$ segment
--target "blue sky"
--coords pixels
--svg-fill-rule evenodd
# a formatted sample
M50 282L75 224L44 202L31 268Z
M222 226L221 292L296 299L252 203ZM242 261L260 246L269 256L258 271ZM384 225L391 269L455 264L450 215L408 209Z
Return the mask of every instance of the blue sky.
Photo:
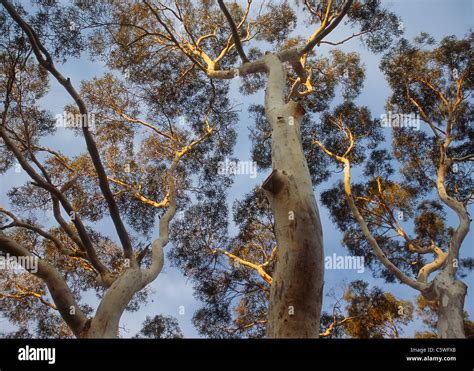
M384 2L390 9L400 16L404 24L406 38L411 39L422 31L429 33L438 40L448 35L464 36L472 26L474 1L469 0L393 0ZM141 328L141 324L147 315L164 314L171 315L177 318L186 337L194 337L198 335L191 322L193 312L201 305L193 297L192 282L187 279L167 262L163 271L151 287L154 291L149 303L136 312L124 314L121 325L123 337L132 336ZM384 77L378 67L381 55L372 54L360 44L358 40L352 40L340 47L344 51L359 52L366 69L366 77L363 90L357 101L358 104L368 106L375 117L379 117L383 113L385 104L390 92ZM400 284L388 284L381 280L373 278L370 271L366 269L364 273L357 273L347 270L326 270L324 287L326 295L332 288L340 292L341 283L361 279L384 288L400 298L414 301L417 291ZM250 103L263 102L263 91L251 96L241 96L238 91L239 80L235 79L231 84L230 99L241 108L238 126L238 139L234 155L241 160L250 160L249 127L254 124L246 110ZM89 61L86 55L76 60L70 60L59 68L63 74L70 77L76 88L82 80L87 80L104 73L105 69L99 63ZM325 255L345 255L347 251L340 245L341 234L332 223L326 209L320 206L324 235ZM76 137L69 131L60 128L54 138L48 138L47 144L62 151L68 155L83 152L85 148L82 138ZM65 105L71 103L70 99L56 82L51 80L49 93L42 101L42 107L49 110L55 115L62 112ZM229 193L228 204L232 205L233 201L240 198L267 177L268 172L260 172L255 180L246 175L238 175ZM25 179L23 175L10 171L0 179L0 204L7 204L5 193L11 186L23 184ZM474 318L474 273L463 279L469 287L465 309ZM473 232L471 232L464 243L461 253L462 257L473 256ZM339 27L327 39L336 42L352 33L344 27ZM103 232L110 231L109 236L116 236L109 220L100 223L100 228ZM308 37L311 31L299 22L295 33ZM414 323L406 329L404 336L412 336L415 328L419 329L419 323ZM319 203L319 194L333 183L329 181L316 189L316 196ZM330 48L322 46L314 51L319 54L327 54ZM448 223L452 226L456 226L456 220L451 213L448 218ZM10 327L4 320L0 319L0 330ZM325 300L325 308L329 309L330 300ZM180 306L184 307L184 315L180 314ZM174 248L169 244L165 250ZM391 129L386 129L388 138Z

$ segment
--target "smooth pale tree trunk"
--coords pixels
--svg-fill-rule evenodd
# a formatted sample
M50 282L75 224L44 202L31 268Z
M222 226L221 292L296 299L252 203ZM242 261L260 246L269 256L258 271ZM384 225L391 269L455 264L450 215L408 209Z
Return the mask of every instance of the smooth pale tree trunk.
M159 239L155 240L152 245L152 263L149 268L144 270L140 268L136 262L131 262L132 266L126 269L124 273L119 277L115 281L107 290L98 308L94 317L88 324L83 332L82 337L87 338L117 338L119 334L119 326L121 317L127 306L133 298L133 296L158 277L164 265L164 257L163 248L168 242L169 230L168 232L169 222L175 213L175 203L173 198L172 204L160 221L160 235Z
M126 307L130 302L134 295L144 287L143 281L142 272L139 268L128 268L124 274L118 278L106 292L97 310L96 314L90 323L90 327L86 331L83 337L92 338L114 338L118 337L120 319Z
M461 281L455 279L459 258L459 252L463 242L468 234L471 221L465 204L448 195L445 185L447 171L453 163L448 157L447 152L450 141L450 139L447 135L444 145L440 147L440 164L438 169L437 188L440 199L451 209L456 213L459 219L459 225L452 236L449 246L447 263L441 272L437 275L433 281L433 291L438 302L438 323L437 325L439 338L465 338L464 323L464 303L467 290L467 286Z
M268 81L265 99L265 108L266 116L272 127L272 173L262 186L265 191L273 212L275 223L277 248L276 263L270 295L267 325L267 338L317 338L319 334L324 272L323 244L321 224L308 166L302 147L300 125L304 112L300 105L293 101L285 102L286 73L283 64L275 54L267 54L264 58L268 72Z
M437 324L438 336L440 338L465 338L464 323L464 304L467 291L467 286L461 281L453 279L446 271L443 271L435 277L433 284L433 290L436 296L438 303L438 320Z

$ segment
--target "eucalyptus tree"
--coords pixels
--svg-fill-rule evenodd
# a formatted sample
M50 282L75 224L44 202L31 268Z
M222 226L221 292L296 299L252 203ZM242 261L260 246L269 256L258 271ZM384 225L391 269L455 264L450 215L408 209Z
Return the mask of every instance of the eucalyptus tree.
M322 234L318 210L313 190L312 176L302 147L301 124L306 112L320 112L333 96L335 85L344 78L344 68L331 69L312 53L320 44L335 45L359 36L373 51L381 51L392 41L392 35L401 33L399 19L381 7L379 1L330 1L296 3L280 2L270 3L266 6L249 1L242 5L237 3L227 4L220 0L214 1L113 2L105 4L94 4L84 1L78 2L84 22L75 22L98 28L90 40L91 47L100 55L104 55L111 66L131 73L132 79L147 79L162 58L172 58L178 62L169 71L171 89L177 89L183 81L193 81L199 76L205 76L215 81L241 78L242 93L253 93L266 86L264 112L271 129L271 166L273 171L263 185L270 203L276 224L276 265L271 288L267 327L267 337L318 337L323 285L323 257ZM341 41L330 41L326 38L345 19L346 24L355 28L354 33ZM298 17L304 11L307 16L308 25L315 28L309 35L291 35ZM355 74L345 78L349 85L359 77ZM264 55L261 44L269 47Z
M149 295L148 284L155 280L163 266L163 248L168 243L169 225L179 205L192 202L190 193L213 194L226 187L229 177L213 177L218 161L231 152L235 134L231 126L235 118L226 98L227 86L199 78L180 86L181 98L177 104L183 108L187 106L192 119L183 123L174 122L169 113L169 104L154 101L153 94L160 94L159 90L148 90L151 84L159 84L159 76L147 85L138 86L108 74L83 83L80 89L61 73L59 64L54 63L81 52L81 44L76 42L77 30L67 21L68 11L51 2L41 2L28 13L21 7L2 0L1 25L1 72L2 112L0 130L2 173L9 171L25 180L23 185L14 187L7 192L11 207L0 207L0 247L3 262L15 258L27 270L3 269L0 274L2 314L19 328L19 334L26 334L31 323L36 323L35 336L118 337L120 318L125 310L136 311ZM65 126L85 139L86 152L68 156L59 149L44 146L44 138L61 138L61 126ZM57 117L42 109L39 100L49 93L50 75L74 101ZM95 223L109 220L116 235L106 236ZM97 294L99 304L93 309L94 299L83 297L88 289ZM174 93L162 86L163 97L169 99ZM155 218L159 218L159 232L152 236ZM162 63L160 68L165 70L174 62Z
M195 295L204 305L194 313L193 322L201 335L213 338L260 338L265 336L269 298L275 264L276 243L273 217L270 206L262 188L255 188L241 200L235 201L232 211L233 220L238 229L237 236L230 238L226 235L227 225L227 210L219 206L219 202L208 200L197 203L187 210L184 218L173 223L171 238L175 246L170 252L170 257L173 263L182 269L185 275L195 281ZM336 293L336 288L342 284L338 282L327 294L326 311L321 314L321 328L319 336L323 338L399 338L401 328L413 319L413 305L408 301L399 299L377 287L369 288L368 282L355 281L346 286L342 285L340 298ZM210 221L207 223L190 223L186 221L196 219Z
M466 243L471 221L468 211L473 189L472 164L474 154L472 149L473 129L469 121L472 116L472 101L470 97L473 85L472 33L461 40L449 35L438 43L423 32L413 43L403 39L382 60L381 67L393 92L387 104L387 113L379 119L372 119L368 112L362 116L347 105L327 114L314 145L334 160L338 168L344 170L344 181L322 195L322 202L330 209L333 220L344 233L343 241L352 254L363 255L377 274L390 282L398 280L421 293L424 299L436 301L438 338L464 338L464 302L468 286L460 279L459 270L472 268L472 259L460 257L460 248ZM381 137L383 128L391 127L392 143L388 149L367 146L371 155L362 156L367 138L374 134ZM362 165L367 181L351 184L351 169L353 165ZM449 212L457 223L448 219Z
M38 0L38 13L29 15L18 7L3 0L2 5L19 30L40 66L62 85L76 103L66 111L86 117L93 111L101 121L94 136L85 124L82 131L90 155L69 161L60 154L51 153L60 163L60 175L70 172L74 181L78 168L84 169L85 183L95 185L103 204L92 198L88 204L96 217L109 215L117 231L124 257L131 264L129 269L114 274L97 258L80 213L73 221L78 236L61 221L61 228L81 249L107 289L95 317L90 321L83 315L68 316L64 311L74 305L66 286L54 299L62 302L57 308L76 335L111 336L116 334L120 315L134 294L156 278L163 264L162 248L169 242L169 224L177 208L186 209L194 198L221 200L229 180L216 177L217 163L230 153L234 137L233 131L227 127L235 117L230 113L228 90L230 80L240 78L241 94L251 94L266 86L264 108L255 107L256 117L264 113L268 138L256 137L266 143L252 151L262 169L271 167L273 171L263 185L274 218L276 245L274 257L276 263L270 290L266 335L270 337L317 337L319 333L324 269L321 224L313 187L329 173L315 161L308 161L307 134L312 132L309 116L327 109L338 85L343 85L343 96L349 99L358 93L363 76L356 55L339 52L336 46L357 38L375 52L382 52L401 31L399 18L382 7L379 0L330 0L294 2L226 4L222 1L114 1L100 2L79 0L69 7L55 1ZM125 86L111 75L97 79L77 90L53 60L78 55L86 49L95 57L105 62L108 68L121 72L126 79ZM36 185L48 192L57 206L55 198L68 214L75 211L59 193L72 192L79 182L66 180L58 186L48 172L28 167L28 159L7 145ZM122 215L128 216L131 226L142 232L153 230L152 216L160 216L159 238L153 241L150 267L145 272L140 268L141 256L146 256L146 250L137 256ZM153 133L144 140L143 151L131 160L131 155L121 156L121 150L132 148L130 125L116 125L117 122L144 126ZM343 23L353 33L341 40L329 40L331 33ZM292 35L302 14L311 30L308 35ZM12 238L2 235L10 254L26 254ZM322 45L334 48L330 58L324 58L314 53ZM210 252L227 256L229 251L223 246ZM163 174L153 182L143 181L150 174ZM177 128L176 121L187 122L188 131ZM149 115L148 120L140 118L140 107ZM191 244L187 253L192 256L195 247ZM121 171L127 166L134 171Z

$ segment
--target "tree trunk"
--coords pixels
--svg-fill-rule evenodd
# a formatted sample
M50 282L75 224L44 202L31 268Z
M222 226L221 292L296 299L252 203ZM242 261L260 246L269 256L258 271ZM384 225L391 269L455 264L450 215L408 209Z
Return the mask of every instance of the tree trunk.
M324 267L322 230L309 170L302 146L301 139L300 124L305 111L294 101L285 102L286 73L283 65L276 55L266 54L265 61L268 72L268 82L265 99L265 108L266 116L272 127L272 173L262 186L265 191L274 215L277 247L276 263L270 295L267 326L267 338L317 338L319 334L324 272Z
M438 319L437 326L439 338L465 338L464 323L464 302L467 291L467 287L462 281L456 280L445 271L443 271L437 275L433 282L433 289L438 301Z
M144 287L143 276L142 271L138 268L128 268L112 285L105 294L97 310L96 314L90 323L90 327L85 332L83 337L90 338L117 338L119 334L119 325L121 317L127 306L134 295Z

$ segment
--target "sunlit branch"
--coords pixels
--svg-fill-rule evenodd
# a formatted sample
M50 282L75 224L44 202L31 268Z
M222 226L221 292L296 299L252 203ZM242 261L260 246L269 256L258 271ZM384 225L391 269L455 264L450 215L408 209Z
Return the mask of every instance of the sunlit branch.
M146 204L158 209L163 208L168 206L169 202L169 197L167 194L161 202L157 202L152 200L145 196L141 193L133 189L135 187L125 182L113 177L108 177L109 180L129 190L130 194L131 194L138 200Z
M220 253L225 255L234 261L242 265L250 268L254 270L271 286L272 282L272 277L264 271L263 267L269 264L274 255L274 251L269 259L264 263L260 264L256 264L241 258L234 254L222 249L212 249L211 251L213 254Z
M21 284L16 283L15 285L18 291L17 292L12 294L0 293L0 298L6 298L18 300L22 300L28 298L32 298L37 299L43 304L54 310L58 310L58 309L55 304L49 302L45 299L44 298L44 294L29 290L27 290L20 285Z
M429 275L433 272L442 268L446 261L449 253L446 253L440 248L432 241L432 250L437 256L432 262L428 263L421 268L418 274L417 280L426 283Z
M364 219L355 203L352 193L350 175L350 162L348 158L334 154L330 151L319 141L314 141L324 152L344 165L344 189L347 201L352 212L364 235L371 246L375 254L384 266L397 277L400 281L421 292L428 289L428 284L412 280L389 260L370 231Z
M324 37L328 35L342 20L348 11L352 4L354 0L346 0L342 6L340 10L333 20L333 21L329 23L329 17L333 2L333 0L329 0L327 6L326 13L322 22L320 26L311 36L307 42L305 46L299 53L301 55L311 52L314 47L320 42L322 41Z

